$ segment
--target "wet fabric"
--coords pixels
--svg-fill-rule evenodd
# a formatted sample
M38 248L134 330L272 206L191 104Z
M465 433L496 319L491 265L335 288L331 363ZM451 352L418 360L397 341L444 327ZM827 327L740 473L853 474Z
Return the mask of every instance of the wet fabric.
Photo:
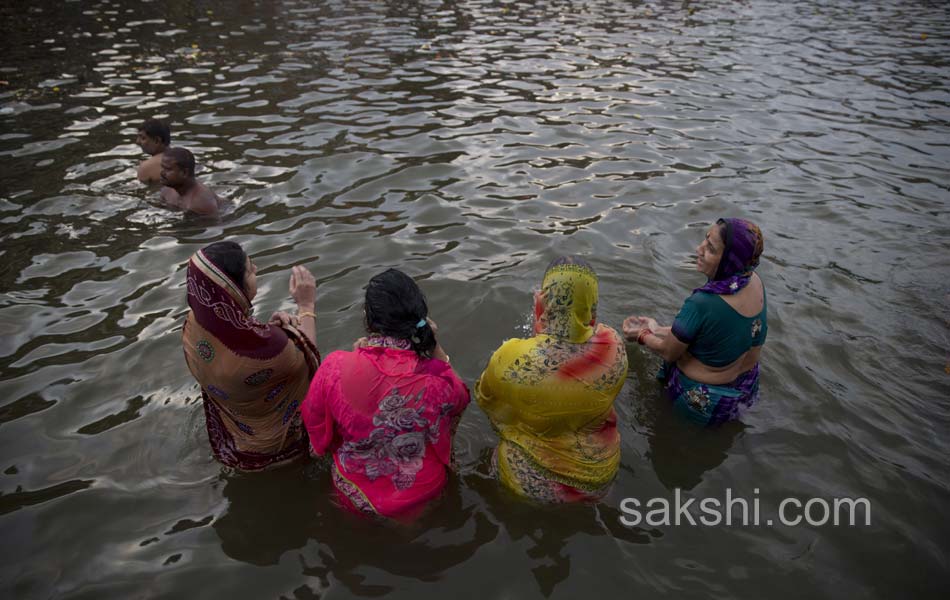
M684 375L675 364L665 363L656 377L663 381L677 412L689 420L701 426L714 426L730 420L738 419L743 411L755 404L759 396L759 368L758 364L729 384L713 385L698 382Z
M199 251L190 260L187 272L188 303L190 308L183 331L182 342L187 366L201 387L209 441L216 460L228 466L243 471L254 471L278 466L306 455L307 438L300 419L299 407L320 359L319 354L303 333L292 327L282 328L257 321L251 315L251 304L242 289Z
M313 451L319 455L332 452L334 485L353 507L363 513L397 518L417 509L439 495L445 486L451 462L454 429L470 399L469 390L446 363L440 360L420 358L414 351L395 347L384 340L351 352L337 351L328 355L313 380L301 410Z
M476 399L489 418L500 439L495 461L497 475L504 485L517 493L537 500L556 502L595 498L605 493L620 465L620 442L613 402L623 385L627 371L627 356L622 338L610 327L594 323L598 294L596 277L591 269L577 264L553 266L546 274L535 307L535 337L508 340L495 352L477 384Z
M715 367L723 367L731 364L754 346L764 345L768 333L767 300L763 288L763 308L757 315L747 317L740 314L719 295L703 292L696 292L686 300L673 322L671 329L674 336L682 342L689 345L689 353L703 363Z

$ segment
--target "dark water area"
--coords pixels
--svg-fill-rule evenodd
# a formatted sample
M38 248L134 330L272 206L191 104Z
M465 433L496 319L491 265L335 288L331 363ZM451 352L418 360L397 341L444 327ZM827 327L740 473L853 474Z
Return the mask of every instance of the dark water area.
M0 100L0 596L12 598L212 598L483 597L488 598L945 597L950 579L950 99L950 5L944 2L737 2L263 1L114 1L3 3ZM184 267L191 253L223 237L242 243L259 266L258 316L293 306L286 292L290 265L304 263L318 277L318 342L322 352L348 347L361 333L362 288L372 275L393 265L420 279L452 363L471 386L503 339L526 334L533 288L555 254L584 254L600 272L600 319L616 328L628 313L650 314L666 325L701 278L691 265L704 229L719 216L747 217L761 225L767 245L759 271L768 291L770 332L762 357L762 399L738 424L696 432L672 416L654 377L659 359L631 345L629 379L618 400L623 466L609 496L594 506L536 507L510 498L487 473L495 434L475 404L466 412L455 443L460 466L444 498L413 526L380 526L351 517L334 504L326 467L316 463L259 475L230 474L211 458L198 391L181 357L180 328L186 313ZM676 489L695 498L756 495L772 517L783 498L867 498L873 508L871 526L623 526L622 499L673 498ZM201 179L234 204L220 220L188 219L150 204L158 192L135 181L137 124L150 115L171 120L174 142L195 152Z

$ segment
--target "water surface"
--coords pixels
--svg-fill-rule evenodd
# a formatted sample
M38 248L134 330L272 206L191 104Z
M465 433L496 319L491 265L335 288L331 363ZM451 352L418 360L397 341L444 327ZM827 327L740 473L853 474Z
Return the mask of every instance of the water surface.
M249 1L99 1L0 6L6 44L0 74L0 355L0 552L0 592L24 598L248 598L441 597L867 597L938 596L948 577L950 426L950 173L950 8L943 2L745 2ZM766 233L766 251L759 270L769 293L770 336L762 358L762 401L736 425L699 433L672 418L653 377L659 360L631 346L629 380L617 402L623 440L622 469L610 496L597 506L542 508L515 502L486 473L495 436L474 404L463 418L456 444L460 467L444 499L414 527L380 527L346 516L331 502L326 468L315 464L254 476L229 474L210 458L198 391L181 358L180 329L185 313L184 267L190 254L224 237L242 243L260 267L257 315L289 307L288 268L302 262L318 277L318 342L324 352L346 347L360 334L362 285L375 273L396 266L420 279L453 364L471 385L503 339L525 334L532 292L549 260L559 253L585 254L601 274L600 320L617 327L628 313L652 314L667 325L700 276L692 270L692 252L707 225L723 214L753 219ZM871 527L623 527L618 520L622 498L672 497L676 488L698 498L757 492L766 513L786 497L867 497L873 506ZM186 219L150 204L158 192L135 182L137 125L148 115L170 119L175 141L196 153L202 179L235 204L221 220Z

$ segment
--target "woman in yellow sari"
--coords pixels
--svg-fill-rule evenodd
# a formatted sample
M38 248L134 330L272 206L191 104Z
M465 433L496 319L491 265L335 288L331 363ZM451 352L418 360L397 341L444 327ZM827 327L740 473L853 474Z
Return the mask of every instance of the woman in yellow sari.
M606 493L619 468L620 440L613 403L624 382L628 367L624 341L614 329L596 322L598 286L596 273L586 261L577 257L560 257L551 262L544 276L541 290L535 294L534 338L508 340L495 352L477 384L476 399L491 421L501 440L493 458L493 470L504 485L520 495L544 502L559 502L597 500Z

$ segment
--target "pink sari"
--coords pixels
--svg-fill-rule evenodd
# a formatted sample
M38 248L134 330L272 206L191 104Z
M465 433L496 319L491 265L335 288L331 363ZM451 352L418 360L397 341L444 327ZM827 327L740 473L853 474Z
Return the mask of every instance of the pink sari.
M422 506L440 494L445 484L451 461L454 428L469 402L469 390L445 362L435 359L421 359L411 350L370 346L352 352L336 351L327 356L313 380L300 410L315 454L333 453L333 480L337 489L351 506L363 513L391 517L400 517Z

